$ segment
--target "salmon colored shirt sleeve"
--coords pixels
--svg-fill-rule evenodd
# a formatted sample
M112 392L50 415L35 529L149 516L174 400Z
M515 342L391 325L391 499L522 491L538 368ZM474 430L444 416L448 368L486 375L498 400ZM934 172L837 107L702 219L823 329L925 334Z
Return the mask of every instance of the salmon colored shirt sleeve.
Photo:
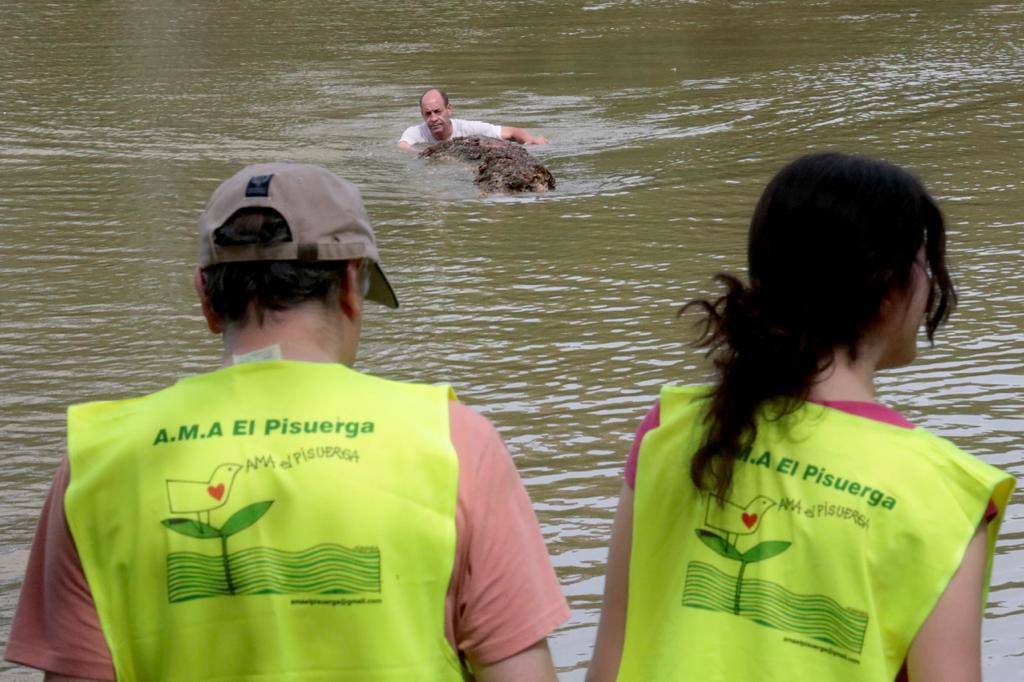
M457 542L452 584L449 589L446 611L446 629L450 626L449 641L472 662L493 663L520 652L544 638L569 618L569 608L557 580L529 498L507 449L495 429L488 420L461 404L451 403L452 442L459 456L460 465L456 520Z
M112 661L74 543L63 512L63 498L69 482L69 468L66 457L60 464L43 507L31 551L19 602L12 624L5 656L7 660L63 675L104 680L115 680Z
M520 652L544 638L569 617L568 606L556 578L529 499L505 445L489 421L463 405L452 402L450 412L451 438L460 462L456 519L456 557L445 605L445 630L450 644L471 662L492 663ZM42 511L5 654L6 660L62 675L114 681L115 677L111 658L75 546L63 512L63 499L70 478L67 459L60 464Z

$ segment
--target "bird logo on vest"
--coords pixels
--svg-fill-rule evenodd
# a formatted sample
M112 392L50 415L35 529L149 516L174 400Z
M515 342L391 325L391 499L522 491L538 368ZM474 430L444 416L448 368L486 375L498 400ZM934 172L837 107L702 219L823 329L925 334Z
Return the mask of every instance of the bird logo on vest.
M235 478L242 467L233 463L219 464L211 474L208 480L203 481L181 480L166 480L169 508L172 513L195 513L198 521L202 522L201 514L205 513L205 522L209 524L210 512L223 506L228 502Z
M771 509L776 506L776 502L765 496L759 495L743 506L713 495L708 495L705 516L705 526L720 531L725 534L726 542L734 545L740 535L750 535L756 532L760 526L766 513Z
M862 650L869 617L863 609L845 607L833 596L825 594L807 594L796 591L789 578L800 573L780 568L759 571L752 577L746 575L748 567L781 556L793 545L790 540L759 540L752 536L760 530L766 514L780 503L763 495L757 495L744 505L708 493L703 526L694 530L697 540L719 557L739 567L735 574L723 569L720 560L714 563L696 558L687 563L681 606L739 616L761 626L773 628L858 653ZM784 532L786 524L771 522L765 534ZM745 538L743 550L736 545L740 535ZM809 646L795 639L788 639L802 647Z

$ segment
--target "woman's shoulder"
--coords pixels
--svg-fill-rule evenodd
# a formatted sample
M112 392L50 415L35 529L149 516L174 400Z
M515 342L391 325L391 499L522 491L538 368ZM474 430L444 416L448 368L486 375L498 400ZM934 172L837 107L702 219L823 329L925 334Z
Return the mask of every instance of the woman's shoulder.
M966 451L947 438L936 434L924 428L918 428L913 431L921 445L920 450L921 454L929 459L930 463L942 472L953 474L967 486L989 491L994 489L998 490L1008 485L1006 496L1013 487L1014 479L1010 474L985 461L980 457Z
M689 385L673 385L662 386L656 406L659 416L659 423L664 424L678 418L689 419L695 411L699 411L704 409L713 389L710 385L701 384Z

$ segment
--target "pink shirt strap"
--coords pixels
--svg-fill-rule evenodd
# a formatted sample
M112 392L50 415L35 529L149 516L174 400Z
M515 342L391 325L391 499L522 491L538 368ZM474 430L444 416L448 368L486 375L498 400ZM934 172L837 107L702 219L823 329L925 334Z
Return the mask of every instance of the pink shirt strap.
M813 401L820 405L876 421L885 423L902 428L910 429L917 428L910 422L898 411L878 403L861 401Z
M624 472L624 480L631 489L635 489L636 476L640 445L646 433L660 425L660 400L656 400L654 404L642 420L636 432L636 434L626 461Z
M912 429L916 427L899 412L886 406L873 402L851 401L814 401L824 406L858 416L903 428ZM635 489L635 484L640 445L645 434L660 425L660 400L656 400L649 412L645 415L638 428L624 468L624 480L631 489ZM998 509L994 502L990 500L983 519L986 523L998 516Z
M823 401L818 404L862 417L886 423L903 428L915 428L913 424L897 411L878 403L854 401ZM628 456L624 470L624 479L631 489L635 489L636 472L640 446L644 435L649 431L660 426L660 400L656 400L654 404L640 424Z

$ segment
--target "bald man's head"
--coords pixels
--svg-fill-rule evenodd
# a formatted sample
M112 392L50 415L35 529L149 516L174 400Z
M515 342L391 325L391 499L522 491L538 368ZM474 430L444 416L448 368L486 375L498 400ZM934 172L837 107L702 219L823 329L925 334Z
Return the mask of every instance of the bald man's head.
M433 88L428 90L421 96L420 101L421 109L423 104L424 99L429 95L435 94L441 98L445 106L449 105L449 100L448 96L444 90Z
M451 119L452 108L448 102L447 94L437 89L432 89L424 93L420 101L421 116L427 125L431 135L436 141L444 141L451 138L453 130Z

